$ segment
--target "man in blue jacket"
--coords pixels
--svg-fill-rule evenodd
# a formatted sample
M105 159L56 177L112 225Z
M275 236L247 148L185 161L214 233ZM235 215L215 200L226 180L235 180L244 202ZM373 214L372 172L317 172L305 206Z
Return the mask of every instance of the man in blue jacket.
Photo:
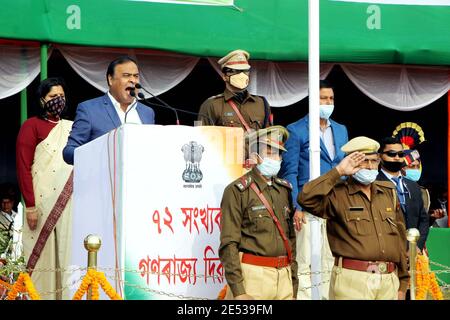
M295 122L287 126L289 133L289 137L285 145L287 151L283 156L283 160L279 176L289 181L293 185L292 197L295 201L296 209L294 221L300 220L302 224L294 225L299 232L297 236L297 257L299 273L306 273L311 271L310 266L311 256L309 239L310 235L309 225L307 223L307 219L317 219L304 212L296 200L305 183L309 182L309 116L308 115ZM320 173L324 174L337 165L346 155L340 150L344 144L348 142L348 134L345 126L329 119L334 109L334 91L331 85L327 82L322 80L320 83L320 161ZM322 236L323 240L322 251L322 270L331 269L334 262L329 248L324 221L322 221ZM299 286L298 299L311 299L310 290L301 290L303 286L308 288L311 284L309 276L299 276ZM327 286L324 286L322 292L324 298L328 298L328 291ZM324 275L329 277L328 273L322 275L322 282L324 279Z
M151 108L140 103L134 98L138 91L135 88L136 83L139 83L139 73L137 62L129 56L123 56L112 61L108 67L106 76L109 90L106 94L100 97L82 102L78 105L75 118L67 144L63 151L63 157L66 163L73 164L74 160L74 149L91 141L118 127L124 123L154 124L154 112Z

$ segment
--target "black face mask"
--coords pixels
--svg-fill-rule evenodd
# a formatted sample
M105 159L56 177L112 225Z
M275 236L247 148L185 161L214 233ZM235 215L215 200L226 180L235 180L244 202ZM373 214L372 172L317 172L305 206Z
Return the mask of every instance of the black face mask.
M387 161L383 160L382 163L382 167L391 172L397 172L401 170L406 164L404 161L400 162L391 161Z
M65 108L65 104L66 102L64 97L58 96L44 103L43 106L44 110L49 113L53 116L55 117L59 117L64 109Z

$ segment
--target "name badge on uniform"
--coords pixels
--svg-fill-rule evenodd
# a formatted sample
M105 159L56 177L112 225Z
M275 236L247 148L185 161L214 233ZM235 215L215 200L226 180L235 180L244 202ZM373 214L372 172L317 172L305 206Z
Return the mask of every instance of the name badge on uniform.
M224 116L233 117L234 115L234 113L232 112L226 112L225 111Z
M349 210L352 211L364 211L364 208L362 207L349 207Z
M392 208L388 207L390 208L386 208L387 213L388 212L392 212Z
M261 206L257 206L251 207L252 212L253 211L264 210L267 208L263 205L259 205Z

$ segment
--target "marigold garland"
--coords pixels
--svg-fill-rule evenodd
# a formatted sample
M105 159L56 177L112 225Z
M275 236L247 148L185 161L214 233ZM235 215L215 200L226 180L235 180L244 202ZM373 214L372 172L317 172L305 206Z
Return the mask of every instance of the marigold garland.
M434 300L443 300L443 296L439 286L436 280L435 273L430 271L429 264L429 259L424 255L418 255L416 259L416 300L425 300L427 296L428 291L431 291L432 296Z
M0 286L7 290L11 290L12 289L12 285L10 283L3 281L5 280L0 279Z
M224 300L227 292L227 285L225 285L221 290L218 295L217 299L220 300Z
M105 275L102 273L98 272L97 275L98 280L101 286L104 291L108 296L111 300L123 300L122 298L115 290L107 280Z
M79 288L74 295L72 299L75 300L81 300L84 295L87 291L90 286L92 290L92 300L99 300L100 296L99 289L99 284L108 296L112 300L122 300L122 297L119 295L117 293L107 280L105 274L89 268L87 273L83 279L81 284Z
M28 293L30 298L33 300L40 300L40 297L34 286L34 285L28 273L20 273L18 278L10 290L7 297L7 300L15 300L15 299L19 293Z

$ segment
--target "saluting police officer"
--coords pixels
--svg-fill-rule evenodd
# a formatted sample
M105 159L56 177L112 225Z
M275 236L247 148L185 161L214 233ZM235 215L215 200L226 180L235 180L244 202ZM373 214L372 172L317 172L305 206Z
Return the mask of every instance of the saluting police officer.
M225 83L225 89L224 93L208 98L200 107L198 119L204 125L212 125L232 127L241 127L248 132L249 131L269 127L271 120L270 107L267 102L263 97L255 96L251 95L247 90L249 84L250 66L248 62L249 57L249 53L243 50L234 50L218 61L221 67L222 73L222 78Z
M250 155L257 164L252 170L226 187L221 204L222 211L219 256L224 267L226 280L228 284L225 299L292 299L296 297L298 284L296 253L296 241L292 218L294 212L292 200L290 195L292 187L288 181L276 177L281 165L281 152L286 150L283 145L288 136L287 130L280 126L275 126L253 132L247 136Z
M409 278L407 266L405 223L393 184L385 181L375 181L378 174L379 156L377 152L380 146L377 141L364 137L358 137L351 140L341 148L347 155L337 166L318 178L306 184L299 195L298 200L302 207L312 214L327 220L327 231L329 242L335 261L330 282L330 299L350 299L387 300L404 299ZM341 176L348 176L348 180L342 180Z

